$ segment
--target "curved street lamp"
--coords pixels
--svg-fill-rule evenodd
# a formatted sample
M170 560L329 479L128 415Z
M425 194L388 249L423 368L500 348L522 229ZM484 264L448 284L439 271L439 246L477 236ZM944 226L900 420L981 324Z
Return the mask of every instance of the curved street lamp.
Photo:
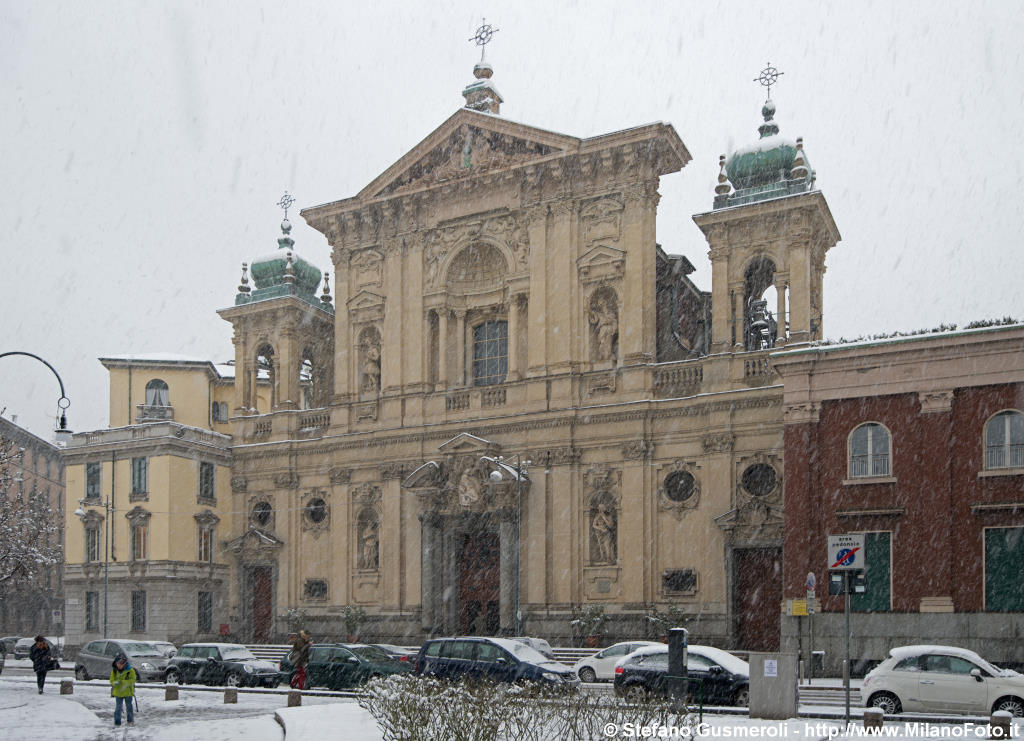
M55 440L58 445L65 447L71 440L72 432L68 427L66 410L70 405L70 401L66 395L63 382L56 370L48 361L35 354L23 351L8 351L0 354L0 358L16 355L26 356L38 360L48 367L54 375L59 383L61 395L57 402L58 414L56 421Z

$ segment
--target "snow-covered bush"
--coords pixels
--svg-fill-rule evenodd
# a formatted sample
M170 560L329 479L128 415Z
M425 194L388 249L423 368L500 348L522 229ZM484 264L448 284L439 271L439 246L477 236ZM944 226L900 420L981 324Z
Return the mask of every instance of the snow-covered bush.
M535 684L494 684L483 682L454 683L408 675L395 675L369 684L359 704L377 720L385 741L416 741L441 738L453 741L545 741L557 739L592 739L604 737L604 729L610 722L621 728L626 724L675 726L694 725L695 717L685 711L677 712L668 700L656 700L638 705L626 703L623 699L578 691L567 691Z

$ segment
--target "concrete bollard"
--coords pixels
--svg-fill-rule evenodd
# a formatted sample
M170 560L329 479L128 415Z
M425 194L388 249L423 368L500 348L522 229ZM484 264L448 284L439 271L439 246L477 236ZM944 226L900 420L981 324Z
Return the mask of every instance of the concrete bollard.
M74 692L73 680L69 679L62 679L60 683L60 695L72 695Z
M289 690L287 697L287 707L294 707L301 706L302 693L297 690Z
M863 713L863 728L870 731L878 731L883 727L884 712L881 708L871 707L865 709Z
M165 686L165 701L175 701L179 699L179 691L177 686Z
M237 704L238 693L237 688L229 687L224 689L224 704Z
M1011 736L1011 730L1012 716L1010 712L1006 711L995 711L990 717L990 738L995 739L1009 739Z

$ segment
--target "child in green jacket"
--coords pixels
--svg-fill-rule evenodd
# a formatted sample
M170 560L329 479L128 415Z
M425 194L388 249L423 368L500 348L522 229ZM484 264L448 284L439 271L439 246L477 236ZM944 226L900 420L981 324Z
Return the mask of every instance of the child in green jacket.
M126 656L122 653L117 655L112 664L112 670L110 678L111 688L111 694L115 699L114 726L121 726L122 706L127 705L127 725L134 725L134 714L133 701L137 676L135 670L130 665Z

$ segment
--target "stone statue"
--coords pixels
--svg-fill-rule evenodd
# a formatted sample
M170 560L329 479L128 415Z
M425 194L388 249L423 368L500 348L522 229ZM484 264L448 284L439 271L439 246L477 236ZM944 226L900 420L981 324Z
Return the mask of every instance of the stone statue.
M362 375L363 373L361 388L364 391L375 392L379 390L380 386L381 369L380 358L380 348L375 344L371 344L364 350L364 357L362 365Z
M615 542L615 532L616 526L615 517L607 503L601 503L597 508L593 515L591 527L596 547L596 553L592 555L592 562L600 564L612 564L616 563Z
M366 570L377 570L379 562L379 528L378 523L374 520L370 520L364 524L361 536L360 557L360 568Z
M589 320L594 329L596 339L595 346L595 360L614 360L614 342L618 332L618 323L616 311L610 307L606 299L596 299L589 313Z
M475 474L475 466L468 466L461 475L458 484L459 501L461 506L469 506L480 500L479 489L480 483L478 478Z

